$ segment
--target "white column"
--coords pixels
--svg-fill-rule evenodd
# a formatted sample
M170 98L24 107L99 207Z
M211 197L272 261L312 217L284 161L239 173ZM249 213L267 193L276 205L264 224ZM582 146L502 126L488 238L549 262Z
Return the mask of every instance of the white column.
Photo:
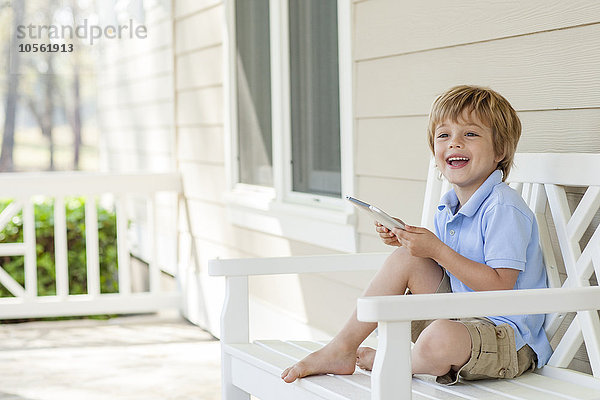
M374 400L380 400L403 399L409 400L413 397L411 388L412 380L411 351L411 342L410 321L403 322L378 322L378 336L379 342L374 362L371 378L371 398Z
M148 235L148 242L150 246L149 275L149 284L150 292L156 294L160 292L160 271L158 263L158 242L157 238L158 234L158 224L157 207L156 194L152 194L147 201L147 213Z
M119 294L131 294L131 282L130 259L128 236L128 217L126 200L124 196L119 196L116 200L117 237L118 276L119 278Z
M62 196L56 196L54 204L54 234L55 256L56 291L57 296L62 297L67 297L69 293L68 259L67 237L66 216L64 197Z
M231 361L231 357L224 352L223 346L232 343L248 343L249 339L249 313L248 290L248 279L246 275L239 277L226 277L226 289L225 300L221 317L221 334L222 358L222 396L223 400L250 400L250 395L233 385L232 380Z
M100 295L100 281L99 258L98 222L96 203L95 197L89 195L85 200L85 218L86 240L86 253L87 275L87 290L89 295L96 296Z
M25 294L28 299L32 299L37 296L37 264L35 224L34 207L32 199L26 199L23 209L23 238L25 246L26 246L24 259L25 281Z

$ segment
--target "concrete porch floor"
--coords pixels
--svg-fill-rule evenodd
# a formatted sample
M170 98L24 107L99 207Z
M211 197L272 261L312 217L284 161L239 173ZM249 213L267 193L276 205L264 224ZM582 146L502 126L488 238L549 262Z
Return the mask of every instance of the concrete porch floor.
M206 332L175 315L155 315L118 318L106 321L80 320L0 325L0 400L61 400L180 399L220 400L220 351L219 342Z

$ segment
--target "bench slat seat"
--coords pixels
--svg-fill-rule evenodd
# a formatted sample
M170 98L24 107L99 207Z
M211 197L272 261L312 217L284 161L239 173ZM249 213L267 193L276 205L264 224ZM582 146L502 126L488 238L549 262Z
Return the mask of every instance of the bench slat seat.
M443 386L436 383L434 376L418 375L412 380L413 399L469 399L504 400L508 399L547 400L585 400L600 399L600 388L593 389L554 379L534 373L528 373L513 380L489 380L482 382L474 381L470 382L464 381L459 385L451 386ZM290 385L286 384L278 377L282 370L323 346L323 342L266 340L247 344L225 345L225 351L229 354L234 355L238 361L234 366L234 377L238 377L235 384L260 396L265 400L282 398L275 387L281 386L286 392ZM307 377L297 382L304 390L298 399L321 399L370 400L370 373L357 368L353 375L332 375ZM274 378L271 384L262 384L264 377L259 373L245 370L262 369L264 375ZM264 393L260 394L252 389L264 385ZM291 400L295 397L284 397Z

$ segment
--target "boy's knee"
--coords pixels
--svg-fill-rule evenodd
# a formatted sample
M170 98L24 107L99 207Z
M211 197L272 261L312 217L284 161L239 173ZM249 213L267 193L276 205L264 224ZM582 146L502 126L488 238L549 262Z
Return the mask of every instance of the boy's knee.
M392 252L388 258L391 263L394 267L401 268L410 269L414 266L422 263L422 259L411 255L407 249L403 247L399 247Z
M411 257L408 251L403 247L398 247L389 256L392 261L401 261L406 259L409 257Z
M453 351L454 350L455 342L452 335L453 334L454 322L440 319L433 322L423 330L416 343L423 354L427 354L430 356L442 356Z
M395 270L406 270L409 265L410 265L409 260L410 255L406 249L401 247L395 249L388 257L386 261L385 265Z

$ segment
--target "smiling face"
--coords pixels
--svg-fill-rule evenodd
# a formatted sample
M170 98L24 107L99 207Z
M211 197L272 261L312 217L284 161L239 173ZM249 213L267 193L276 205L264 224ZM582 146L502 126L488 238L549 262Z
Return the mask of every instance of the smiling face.
M481 121L472 110L464 110L457 120L446 119L436 126L433 137L434 145L434 155L437 167L448 181L452 184L462 206L497 167L503 156L495 153L493 142L493 133L490 127Z

